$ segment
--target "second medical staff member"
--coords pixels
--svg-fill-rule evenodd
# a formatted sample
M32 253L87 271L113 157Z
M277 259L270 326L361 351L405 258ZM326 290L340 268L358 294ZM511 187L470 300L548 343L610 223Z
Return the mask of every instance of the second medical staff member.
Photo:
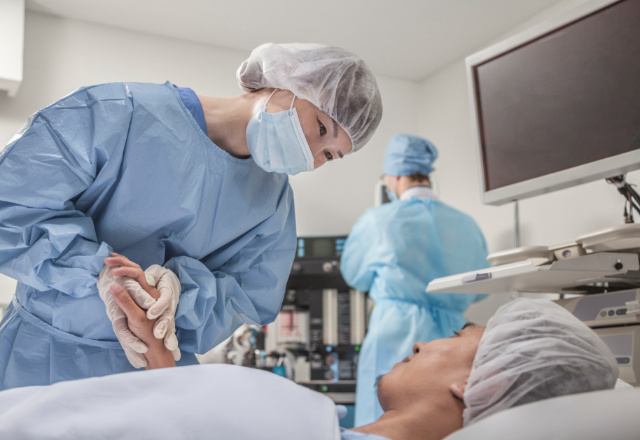
M256 48L237 71L238 82L247 94L228 98L198 97L193 91L166 84L115 83L83 88L33 115L0 155L0 272L18 280L17 291L0 326L0 389L49 383L134 370L122 348L130 342L112 329L113 309L106 308L95 286L106 259L114 251L144 268L157 264L176 273L182 286L175 316L182 365L198 363L194 354L206 352L231 334L241 323L266 324L274 319L279 310L296 248L293 196L287 175L311 170L360 148L371 138L382 116L381 98L373 74L358 57L340 48L317 45L264 45Z
M450 336L465 323L463 314L471 303L482 299L485 295L443 294L428 294L424 291L431 279L487 267L487 248L482 232L472 218L438 200L431 189L429 177L438 154L434 145L426 139L412 135L400 134L392 137L385 152L383 172L391 203L370 209L356 223L348 237L341 260L341 272L348 285L361 291L368 291L375 304L358 361L355 419L356 427L377 421L383 412L376 396L375 383L377 377L390 371L394 365L412 353L412 348L416 341L429 341Z

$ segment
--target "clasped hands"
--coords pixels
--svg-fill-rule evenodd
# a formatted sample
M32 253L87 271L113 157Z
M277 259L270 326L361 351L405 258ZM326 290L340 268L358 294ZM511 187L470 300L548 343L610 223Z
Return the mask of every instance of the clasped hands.
M116 336L121 344L130 363L136 368L148 367L148 362L145 354L154 341L143 337L147 328L152 329L152 336L163 341L164 347L172 353L174 361L180 360L180 352L175 332L175 316L181 288L178 277L170 270L158 265L152 265L145 271L138 265L122 255L114 253L105 260L105 265L100 273L97 284L100 296L105 303L108 316L112 323ZM136 317L141 319L128 319L126 312L121 306L124 296L119 293L124 290L142 312L146 311L146 316Z

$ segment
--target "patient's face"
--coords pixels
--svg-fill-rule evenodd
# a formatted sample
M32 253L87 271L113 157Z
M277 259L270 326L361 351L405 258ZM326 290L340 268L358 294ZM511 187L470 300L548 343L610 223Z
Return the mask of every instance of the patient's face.
M413 354L394 366L390 372L383 376L378 385L378 396L382 407L385 411L393 406L395 402L401 401L406 403L416 399L421 400L427 397L432 398L451 398L451 384L457 381L464 384L469 376L478 345L485 328L482 326L470 325L449 338L435 340L428 343L419 342L414 345Z

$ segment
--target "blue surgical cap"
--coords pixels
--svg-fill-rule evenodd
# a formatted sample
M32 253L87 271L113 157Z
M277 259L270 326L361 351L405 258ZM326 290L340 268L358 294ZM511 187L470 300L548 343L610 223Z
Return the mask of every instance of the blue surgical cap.
M418 136L405 134L397 134L392 137L388 144L385 154L383 169L383 174L394 176L406 176L418 173L425 175L429 175L434 169L433 164L437 157L438 153L434 145L428 140Z

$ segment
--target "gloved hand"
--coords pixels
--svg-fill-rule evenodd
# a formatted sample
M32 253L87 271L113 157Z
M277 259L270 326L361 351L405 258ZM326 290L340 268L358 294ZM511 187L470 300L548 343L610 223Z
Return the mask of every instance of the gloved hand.
M123 339L116 333L121 344L130 341L134 344L128 347L136 353L146 352L147 348L145 344L133 335L127 327L124 333L121 322L126 322L126 316L115 303L110 295L109 286L115 282L127 290L136 303L142 308L147 309L147 319L158 319L154 326L154 336L164 340L165 347L172 352L174 360L178 361L181 357L175 332L175 315L181 291L181 285L177 276L170 270L158 265L152 265L144 273L138 265L122 255L112 253L110 257L105 259L105 263L110 269L111 282L102 287L105 291L103 302L107 297L115 310L111 313L119 318L119 329ZM135 364L131 358L135 356L125 350L130 361L136 368L144 362L142 366L146 366L146 359L138 359ZM149 292L158 291L152 296ZM106 302L108 310L110 305Z
M160 296L155 303L148 309L147 314L148 319L159 318L154 325L153 332L154 336L159 339L164 338L164 346L173 353L174 359L177 362L181 357L180 351L178 347L178 341L175 332L175 315L177 308L181 291L181 285L179 279L174 272L159 265L152 265L144 272L147 282L151 285L155 285L160 294Z
M110 257L105 259L105 264L113 268L113 276L127 277L137 282L140 288L150 293L154 293L151 297L157 299L147 310L147 317L152 320L160 317L154 326L154 335L159 339L164 338L164 346L173 353L175 360L179 360L180 356L175 335L175 313L181 291L181 287L178 277L170 270L158 265L153 265L144 272L141 267L124 256L113 252ZM137 292L137 298L145 298L144 294ZM158 283L158 290L154 287ZM137 300L137 304L144 308Z
M117 284L130 291L136 291L136 287L131 283L135 283L139 289L139 284L133 280L129 279L123 279L112 274L113 268L105 265L99 275L97 285L100 297L106 305L106 309L107 315L111 321L115 333L118 340L122 346L129 361L135 368L142 368L147 366L147 362L143 354L147 351L148 347L129 330L126 315L116 303L111 293L110 288L111 284ZM132 297L137 304L143 307L138 301L141 300L145 304L149 304L148 300L143 299L143 296L136 297L132 293ZM156 302L149 296L154 303Z

